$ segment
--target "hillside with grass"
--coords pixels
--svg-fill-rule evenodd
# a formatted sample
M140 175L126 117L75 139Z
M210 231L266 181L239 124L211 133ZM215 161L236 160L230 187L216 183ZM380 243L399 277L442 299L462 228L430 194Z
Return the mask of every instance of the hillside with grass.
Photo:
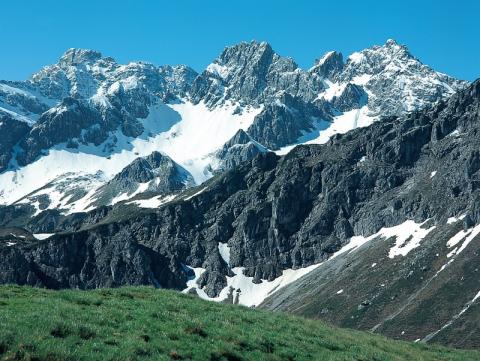
M103 289L91 291L77 291L73 290L57 291L14 286L2 286L0 290L0 360L216 360L236 361L245 360L453 360L480 360L480 352L455 350L435 346L393 341L380 336L361 332L336 328L319 321L304 319L284 314L250 309L238 306L218 304L201 300L195 297L175 292L143 287L137 288Z

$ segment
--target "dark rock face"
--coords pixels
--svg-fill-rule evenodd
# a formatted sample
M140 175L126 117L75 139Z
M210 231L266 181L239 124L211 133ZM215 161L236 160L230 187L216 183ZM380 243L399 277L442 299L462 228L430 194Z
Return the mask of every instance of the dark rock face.
M31 162L39 156L42 150L45 150L54 145L77 137L81 134L82 130L93 126L96 122L99 114L92 109L84 102L71 98L65 98L58 108L45 113L41 117L26 137L22 141L20 145L24 151L17 158L21 165L25 165Z
M357 85L348 83L341 95L332 99L332 105L337 109L342 112L347 112L351 110L360 108L368 103L368 96L364 89Z
M0 274L3 281L51 288L91 288L120 286L126 284L138 285L149 284L173 288L180 288L187 280L182 272L173 273L166 267L167 263L164 257L152 250L129 240L130 236L122 230L110 226L102 229L98 229L94 236L86 232L80 232L67 237L58 242L46 242L34 247L25 246L24 252L0 248L2 258L5 262L0 263ZM9 269L6 265L12 263L18 264L16 269ZM174 268L181 265L169 265Z
M261 152L265 152L267 150L256 142L244 131L240 129L216 154L216 156L220 162L216 171L221 172L232 169L247 161L252 159Z
M0 112L0 140L1 138L0 147L0 173L7 169L8 164L11 159L12 155L12 150L15 145L26 135L31 128L24 122L18 121L7 114Z
M251 137L266 147L271 149L276 150L283 146L294 143L305 133L311 132L314 128L314 123L315 119L331 119L330 115L315 105L303 101L299 98L293 97L287 93L283 93L276 102L265 106L264 110L256 117L254 122L247 131Z

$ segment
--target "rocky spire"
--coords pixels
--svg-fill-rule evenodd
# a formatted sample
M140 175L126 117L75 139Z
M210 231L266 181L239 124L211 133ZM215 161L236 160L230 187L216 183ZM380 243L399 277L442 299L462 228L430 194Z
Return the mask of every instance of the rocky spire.
M102 54L97 51L86 49L70 48L62 55L59 61L59 65L76 65L82 63L92 63L102 58Z

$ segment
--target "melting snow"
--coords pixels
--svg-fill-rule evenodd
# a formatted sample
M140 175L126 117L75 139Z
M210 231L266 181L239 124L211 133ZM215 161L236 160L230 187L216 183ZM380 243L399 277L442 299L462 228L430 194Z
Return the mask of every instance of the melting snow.
M464 219L466 215L465 214L458 217L459 218L455 217L452 217L448 218L447 223L447 224L451 224L455 223L460 220L463 220Z
M393 257L399 254L405 255L411 250L419 246L420 242L435 226L428 229L422 229L421 226L425 223L417 224L413 221L407 221L402 224L394 227L387 228L383 228L378 232L368 237L359 236L355 236L338 251L333 254L330 258L323 262L295 270L289 269L284 270L281 276L272 281L263 280L258 284L253 283L253 277L248 277L243 274L244 267L236 267L231 270L236 274L232 277L227 277L227 286L220 293L218 297L212 298L207 295L203 290L198 288L197 280L206 269L200 268L192 268L196 276L187 282L187 287L183 292L188 292L191 288L196 289L198 296L204 299L218 302L226 300L233 288L233 298L240 304L247 306L255 306L260 304L266 298L283 287L295 281L319 267L323 264L343 254L351 253L370 241L378 237L388 238L393 237L397 237L396 244L390 251ZM230 249L227 243L219 243L218 248L220 254L227 264L230 264ZM343 289L337 292L343 293ZM373 262L372 267L377 265Z
M345 89L347 83L334 83L328 80L325 80L325 84L328 86L326 90L318 95L317 99L322 99L322 98L328 101L330 101L335 97L337 97L341 95Z
M223 79L226 79L230 71L230 69L226 66L215 63L212 63L207 66L206 70L211 73L218 76Z
M36 233L38 234L33 234L34 237L39 240L44 240L54 235L53 233Z
M165 196L159 195L161 196L157 196L147 199L136 200L129 202L126 203L128 204L133 203L137 205L142 208L157 208L164 204L168 203L177 197L174 195Z
M362 108L346 112L334 117L333 122L321 121L317 123L317 129L313 132L305 135L298 140L296 144L286 146L275 152L276 154L281 155L287 154L290 151L298 144L325 144L334 134L343 134L355 128L369 126L377 119L369 114L369 110L367 106L363 106Z
M469 244L480 232L480 224L478 225L465 231L463 230L460 231L447 241L447 247L450 248L454 247L462 241L463 242L460 247L456 248L446 256L451 258L453 255L457 255L461 253Z
M411 220L409 220L397 226L389 228L385 228L380 231L381 235L386 238L396 237L396 242L389 252L389 258L393 258L398 255L405 256L412 250L418 247L423 239L436 227L434 226L427 229L420 227L425 224L428 220L420 224L418 224Z
M218 248L220 254L223 260L229 265L230 263L230 248L227 243L219 243Z
M204 192L208 187L204 187L192 195L189 196L184 199L185 201L188 200L189 200L200 194Z

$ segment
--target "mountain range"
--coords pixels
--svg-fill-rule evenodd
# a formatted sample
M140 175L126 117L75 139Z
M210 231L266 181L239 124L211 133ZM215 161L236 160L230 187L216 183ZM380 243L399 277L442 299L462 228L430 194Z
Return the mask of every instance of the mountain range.
M478 207L480 83L457 80L424 65L403 46L392 40L355 53L345 58L334 50L319 58L309 70L300 69L291 58L280 56L265 42L242 43L227 48L201 74L186 66L157 66L139 62L121 65L93 50L69 49L60 59L23 82L0 81L0 208L0 282L55 288L89 288L144 285L177 289L207 299L289 312L315 318L323 318L339 325L382 333L394 338L467 347L480 347L478 334L480 286L478 274L480 221Z

